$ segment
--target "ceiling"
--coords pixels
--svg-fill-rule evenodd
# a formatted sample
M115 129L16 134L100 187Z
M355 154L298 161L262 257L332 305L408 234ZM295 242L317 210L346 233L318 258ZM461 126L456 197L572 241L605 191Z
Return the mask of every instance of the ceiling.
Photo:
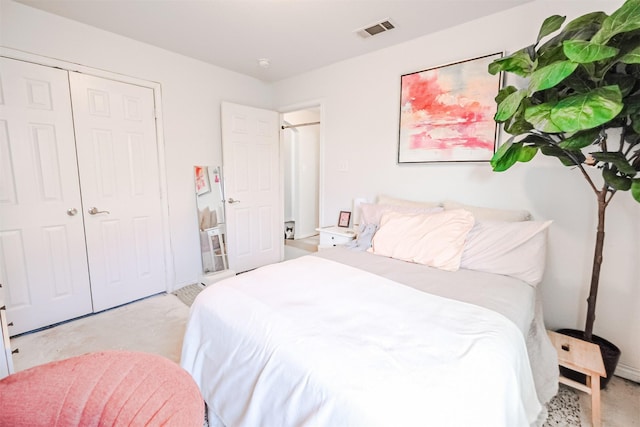
M390 46L529 2L534 0L247 0L15 0L20 3L30 6L250 76L268 82L276 81L347 59ZM366 39L359 36L356 31L387 19L397 28ZM257 61L266 57L270 63L267 68L261 67Z

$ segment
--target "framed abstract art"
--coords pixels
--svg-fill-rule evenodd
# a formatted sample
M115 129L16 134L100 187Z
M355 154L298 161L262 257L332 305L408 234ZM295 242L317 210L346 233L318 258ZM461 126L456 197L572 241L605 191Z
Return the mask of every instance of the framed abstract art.
M196 194L201 195L207 193L211 190L209 178L208 173L208 168L204 166L195 166L194 168L195 174L195 178Z
M491 75L488 71L489 63L503 56L501 52L404 75L401 76L400 120L399 129L398 163L449 162L472 162L489 161L495 152L497 125L493 118L497 108L495 100L501 85L501 75Z

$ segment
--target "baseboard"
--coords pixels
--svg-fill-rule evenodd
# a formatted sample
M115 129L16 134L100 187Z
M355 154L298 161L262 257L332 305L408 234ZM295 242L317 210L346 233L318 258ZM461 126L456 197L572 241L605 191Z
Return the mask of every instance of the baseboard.
M640 384L640 369L636 368L626 365L622 364L618 364L615 371L615 375L635 382Z
M208 274L201 276L201 283L207 286L219 281L236 275L234 270L227 269L222 271Z
M319 235L318 234L318 232L308 232L306 233L300 233L293 238L296 240L303 239L315 236Z

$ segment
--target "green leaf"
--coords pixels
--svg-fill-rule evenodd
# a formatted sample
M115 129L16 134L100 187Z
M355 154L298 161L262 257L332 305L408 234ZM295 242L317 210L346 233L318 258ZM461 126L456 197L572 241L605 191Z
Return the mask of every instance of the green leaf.
M523 107L524 103L522 103L518 111L509 119L504 123L504 131L512 135L520 135L530 131L534 128L530 123L525 120L524 115L524 109Z
M596 127L608 122L617 116L623 107L621 94L618 86L606 86L589 92L568 97L558 102L551 110L549 118L557 128L565 132L575 132Z
M510 94L498 105L496 113L494 119L498 122L503 122L513 116L519 107L522 100L527 94L525 90L520 90Z
M544 103L539 105L531 106L525 110L525 119L537 129L544 132L551 133L559 133L563 131L551 120L551 112L555 105L551 103Z
M529 162L530 160L534 158L538 151L538 148L534 146L529 146L523 145L519 152L518 156L517 161L522 162Z
M634 145L640 144L640 134L632 130L627 130L624 138L625 142L631 146L636 146ZM634 156L631 157L632 163L636 169L640 171L640 151L636 151L635 158L633 162Z
M541 135L537 134L527 134L523 139L518 142L520 142L527 146L539 147L539 148L547 146L555 146L555 142L553 140L550 135L544 134Z
M640 114L638 113L635 114L631 116L632 122L632 127L635 132L639 134L640 134Z
M640 62L640 45L629 52L622 56L619 60L620 62L628 64L639 64Z
M592 144L599 139L599 135L600 131L597 129L593 129L585 131L578 132L562 141L559 145L562 148L568 150L579 150Z
M627 0L622 6L604 20L600 29L591 39L592 43L605 44L614 36L618 34L635 30L640 29L640 0Z
M553 15L545 19L541 27L537 38L536 43L546 36L560 29L566 18L566 16Z
M616 85L619 87L621 94L623 98L629 95L636 85L637 79L627 74L610 73L605 76L605 84L609 86ZM625 105L627 102L625 99Z
M587 27L592 27L595 23L599 28L602 23L608 17L607 14L601 11L597 11L586 14L574 19L567 24L564 29L565 32L572 32L581 30ZM577 39L575 36L571 38Z
M588 92L596 87L594 83L590 79L588 73L585 69L585 65L592 65L590 64L581 64L581 67L577 69L574 73L567 77L562 83L572 89L576 92L581 93Z
M574 62L581 63L589 63L613 57L618 54L619 49L612 47L579 40L567 40L563 42L563 51L567 58Z
M505 143L500 146L490 161L490 163L494 171L499 172L505 171L518 161L519 152L522 147L522 143L514 143L514 138L509 138Z
M624 101L625 101L625 105L623 113L625 115L633 115L639 112L640 112L640 95L635 95L627 97Z
M616 190L627 191L631 188L632 181L629 177L621 176L615 173L610 167L605 167L602 169L603 177L607 184Z
M518 90L517 88L511 85L505 87L500 90L499 91L495 98L496 103L499 104L507 97Z
M562 45L559 45L546 48L538 51L537 62L538 60L538 67L541 68L551 64L555 62L567 60L567 58L563 50Z
M640 178L637 178L632 180L631 189L631 193L633 197L636 201L640 203Z
M578 66L578 63L567 61L560 61L539 69L534 72L531 77L528 89L529 95L541 90L547 89L555 86L567 77L573 73Z
M511 72L526 78L535 69L537 62L532 60L528 52L528 48L523 48L506 57L500 58L495 60L487 67L490 74L494 75L501 71Z
M575 159L571 157L568 153L557 146L553 145L548 145L540 147L540 151L545 155L555 157L559 159L563 165L568 166L575 166L583 162L585 158L581 152L574 152L572 153Z
M566 24L563 30L558 34L542 45L538 50L538 55L543 56L547 50L556 48L556 47L561 45L564 40L589 40L600 30L602 22L608 17L604 12L594 12L579 17Z
M622 173L626 175L634 176L637 172L622 153L618 152L594 152L590 153L597 161L613 165Z

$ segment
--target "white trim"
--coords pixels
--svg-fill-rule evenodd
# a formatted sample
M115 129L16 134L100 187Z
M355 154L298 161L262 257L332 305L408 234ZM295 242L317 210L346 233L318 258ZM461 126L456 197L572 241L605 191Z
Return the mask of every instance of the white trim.
M207 286L215 283L224 279L232 277L236 275L233 270L228 269L217 272L203 275L202 274L200 282L204 285Z
M640 369L636 368L626 365L622 364L618 364L614 373L614 375L633 381L640 384Z
M99 69L93 68L70 62L34 54L23 51L0 46L0 56L45 66L59 68L67 71L76 72L148 88L152 89L154 94L156 135L158 154L161 204L162 208L162 234L164 246L165 270L165 288L167 292L173 291L175 283L175 269L170 236L168 196L168 191L166 173L164 137L162 116L161 83L154 82Z

